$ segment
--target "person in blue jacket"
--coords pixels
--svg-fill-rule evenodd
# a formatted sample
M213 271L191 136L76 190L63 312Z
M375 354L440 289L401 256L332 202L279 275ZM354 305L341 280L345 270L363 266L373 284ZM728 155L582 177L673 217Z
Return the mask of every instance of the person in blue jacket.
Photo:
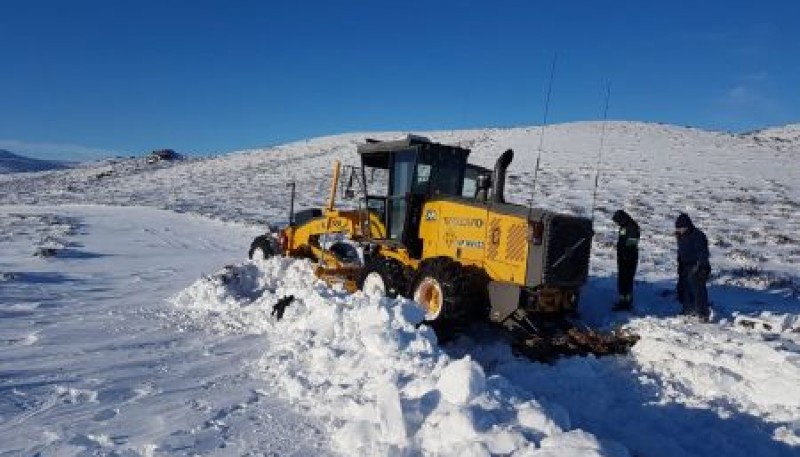
M707 237L701 230L694 226L689 216L682 212L675 221L675 234L677 239L678 255L678 299L683 306L682 314L698 316L702 321L708 321L710 314L710 308L706 286L711 270L709 257L710 257Z

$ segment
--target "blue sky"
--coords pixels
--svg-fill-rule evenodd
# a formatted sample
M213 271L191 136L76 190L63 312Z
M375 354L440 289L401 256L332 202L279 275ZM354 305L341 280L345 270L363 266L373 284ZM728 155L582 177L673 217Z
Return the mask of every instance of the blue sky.
M720 130L739 131L800 121L800 1L792 1L504 1L382 1L332 0L328 1L4 0L0 5L0 147L45 157L82 158L109 151L133 155L168 147L191 154L211 154L322 135L358 131L448 129L537 125L542 121L545 90L552 56L558 54L549 119L553 123L601 119L607 81L613 81L609 119L661 122Z

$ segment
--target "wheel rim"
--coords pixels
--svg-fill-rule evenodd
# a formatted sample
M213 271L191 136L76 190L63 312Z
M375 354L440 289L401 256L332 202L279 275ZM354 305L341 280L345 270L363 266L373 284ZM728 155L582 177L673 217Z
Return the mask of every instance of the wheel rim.
M386 296L386 288L385 283L383 279L379 273L375 272L370 272L366 277L362 289L366 295L370 296L381 297Z
M441 287L438 281L430 277L426 277L417 285L414 295L414 300L422 307L425 312L425 319L429 321L434 320L441 314L443 306L443 295Z

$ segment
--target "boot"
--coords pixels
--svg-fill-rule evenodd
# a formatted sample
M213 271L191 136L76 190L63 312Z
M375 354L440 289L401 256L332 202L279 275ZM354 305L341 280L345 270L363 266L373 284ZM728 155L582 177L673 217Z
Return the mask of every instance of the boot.
M620 295L619 299L612 308L613 311L630 311L632 308L632 294L624 294Z

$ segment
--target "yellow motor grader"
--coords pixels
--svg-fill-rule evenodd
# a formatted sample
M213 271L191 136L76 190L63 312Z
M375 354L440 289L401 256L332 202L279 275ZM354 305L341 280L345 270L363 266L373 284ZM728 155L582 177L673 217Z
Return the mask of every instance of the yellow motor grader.
M250 257L280 255L309 258L317 262L316 274L330 283L339 283L348 290L393 297L400 295L413 299L425 312L425 320L440 336L450 334L468 323L486 319L512 332L516 350L542 361L559 355L624 353L638 338L623 332L601 333L584 327L575 321L580 290L587 280L593 227L590 219L509 203L504 199L505 173L514 156L511 149L499 156L493 171L467 162L469 149L436 143L422 137L410 136L398 141L368 140L356 148L361 160L361 167L345 167L344 178L338 161L335 165L330 196L326 208L294 212L294 188L288 226L277 233L258 236L251 245ZM358 193L357 208L336 209L336 197L339 192L352 200Z

